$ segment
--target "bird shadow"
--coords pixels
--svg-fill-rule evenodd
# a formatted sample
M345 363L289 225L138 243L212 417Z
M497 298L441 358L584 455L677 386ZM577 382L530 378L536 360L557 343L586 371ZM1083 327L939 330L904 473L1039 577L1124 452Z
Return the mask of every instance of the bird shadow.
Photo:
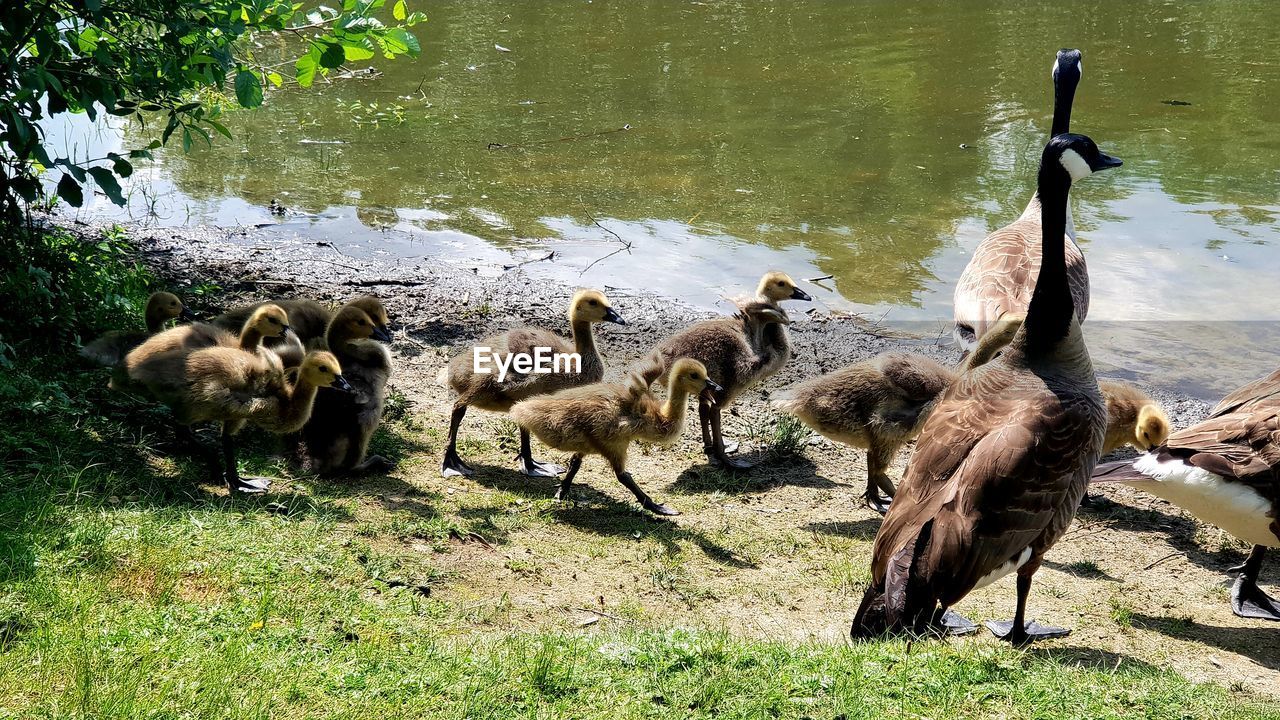
M1082 521L1106 525L1109 530L1131 533L1139 536L1156 534L1163 535L1171 546L1184 554L1191 563L1206 569L1220 572L1231 566L1240 563L1244 557L1243 551L1229 547L1223 547L1216 550L1208 550L1195 540L1200 527L1195 520L1177 511L1176 507L1163 501L1152 501L1153 505L1145 507L1118 502L1110 497L1097 495L1090 505L1081 508L1076 517ZM1168 508L1168 512L1162 511L1161 506Z
M818 474L816 463L800 454L779 454L766 451L745 457L749 460L753 458L759 462L749 469L737 471L706 463L695 465L685 470L667 487L668 491L684 494L704 494L720 492L732 494L756 493L783 486L791 486L824 489L847 487L847 484L835 481Z
M620 500L584 482L575 482L567 499L561 503L553 500L559 478L528 478L513 470L490 465L471 463L475 473L468 479L485 487L511 493L534 502L548 502L546 510L556 521L596 535L639 538L646 536L654 538L665 544L669 553L676 553L682 540L694 544L716 563L737 568L755 568L756 564L719 544L701 530L682 525L675 519L653 515L642 509L635 501ZM459 512L465 516L469 511L478 518L492 516L492 509L481 508ZM504 533L494 542L506 542Z
M1121 579L1111 575L1091 561L1083 561L1066 563L1044 560L1043 566L1080 578L1102 580L1112 582L1121 582Z
M1140 671L1144 673L1164 670L1164 669L1126 654L1095 648L1075 645L1044 647L1033 646L1026 650L1028 655L1050 660L1059 666L1078 667L1107 672L1130 671Z
M1189 618L1174 618L1137 613L1130 616L1133 626L1159 633L1171 638L1199 643L1249 658L1255 662L1271 670L1280 670L1280 626L1261 624L1249 627L1226 627L1199 623Z
M884 519L878 517L849 521L826 521L812 522L805 525L805 530L814 533L868 542L874 540Z

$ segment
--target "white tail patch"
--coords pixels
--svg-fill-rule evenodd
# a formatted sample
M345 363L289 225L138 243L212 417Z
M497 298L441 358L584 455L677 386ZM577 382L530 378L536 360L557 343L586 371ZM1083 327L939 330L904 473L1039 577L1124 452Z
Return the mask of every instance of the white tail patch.
M1087 161L1078 154L1075 150L1069 148L1064 150L1060 157L1059 162L1070 175L1073 181L1078 181L1092 174L1092 170Z
M1280 540L1269 528L1271 503L1245 484L1228 480L1206 470L1188 465L1181 460L1159 461L1154 454L1144 454L1135 460L1133 467L1148 477L1150 481L1136 481L1129 484L1169 501L1185 509L1204 522L1217 526L1245 542L1272 547L1280 547Z
M986 586L1015 571L1028 561L1032 552L1030 545L1014 558L1002 564L981 578L974 587L975 590Z

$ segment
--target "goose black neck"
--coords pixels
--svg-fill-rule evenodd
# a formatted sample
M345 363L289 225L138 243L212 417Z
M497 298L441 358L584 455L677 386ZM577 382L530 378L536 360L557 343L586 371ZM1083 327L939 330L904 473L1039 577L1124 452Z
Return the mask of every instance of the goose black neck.
M1042 263L1025 321L1027 354L1049 353L1067 335L1075 309L1067 278L1064 243L1067 205L1071 180L1055 159L1046 158L1041 165L1038 192L1041 201Z
M1055 73L1054 82L1055 89L1054 112L1051 131L1051 138L1060 134L1069 132L1073 102L1080 76L1078 67L1060 68L1059 72Z

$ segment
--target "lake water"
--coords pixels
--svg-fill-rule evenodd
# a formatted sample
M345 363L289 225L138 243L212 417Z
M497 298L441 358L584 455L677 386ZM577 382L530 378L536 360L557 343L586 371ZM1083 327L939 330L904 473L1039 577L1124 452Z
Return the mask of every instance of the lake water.
M1072 201L1094 288L1087 334L1097 363L1109 373L1180 387L1209 399L1275 366L1280 339L1280 109L1280 3L1270 2L867 2L432 2L420 60L382 63L380 78L341 80L312 91L271 91L264 108L231 117L235 139L185 154L174 148L136 176L128 215L160 223L279 224L278 232L332 240L347 252L450 256L448 261L490 271L555 250L555 258L523 267L579 284L655 290L709 307L748 288L767 267L785 269L798 279L832 275L821 286L805 283L823 306L934 336L947 331L954 282L983 235L1017 217L1028 200L1051 115L1050 69L1057 47L1081 47L1085 65L1072 123L1126 165L1077 185ZM145 135L131 127L88 134L72 125L57 131L84 152L135 144ZM275 198L292 211L281 220L266 209Z

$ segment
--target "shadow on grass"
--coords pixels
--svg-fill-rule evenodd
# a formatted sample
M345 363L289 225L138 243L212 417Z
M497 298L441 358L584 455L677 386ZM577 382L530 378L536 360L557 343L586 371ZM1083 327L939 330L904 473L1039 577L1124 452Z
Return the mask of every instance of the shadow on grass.
M1136 659L1129 655L1091 647L1073 646L1038 647L1034 645L1026 651L1031 656L1042 658L1064 666L1072 666L1111 673L1120 670L1138 670L1155 673L1165 672L1167 669Z
M804 529L809 532L870 542L874 539L884 519L878 517L847 521L828 521L812 522L805 525Z
M1131 616L1133 626L1162 634L1172 638L1194 642L1244 656L1271 670L1280 670L1280 625L1263 621L1245 621L1251 624L1246 627L1227 627L1201 624L1189 618L1174 618L1135 613Z
M756 493L782 486L792 486L825 489L850 486L845 483L834 481L818 474L816 465L803 455L795 454L780 455L767 451L741 457L747 461L759 461L754 467L743 471L728 470L708 463L694 466L681 473L677 479L667 486L668 491L685 494L702 494L718 492L731 493Z
M562 503L551 502L547 511L556 522L598 535L624 537L650 536L667 545L668 552L677 552L679 542L690 542L698 547L715 562L737 568L753 568L757 566L717 543L702 531L681 525L679 519L656 516L642 509L637 502L620 500L584 482L575 481L567 501ZM551 501L559 484L557 478L528 478L515 471L495 466L472 463L476 473L469 479L489 488L506 492L534 501ZM486 508L470 508L458 512L461 517L491 516L495 510ZM508 536L503 532L496 541L486 536L491 542L505 542ZM656 497L659 502L665 501L670 505L674 504L668 499ZM644 478L637 478L637 482L644 488Z

